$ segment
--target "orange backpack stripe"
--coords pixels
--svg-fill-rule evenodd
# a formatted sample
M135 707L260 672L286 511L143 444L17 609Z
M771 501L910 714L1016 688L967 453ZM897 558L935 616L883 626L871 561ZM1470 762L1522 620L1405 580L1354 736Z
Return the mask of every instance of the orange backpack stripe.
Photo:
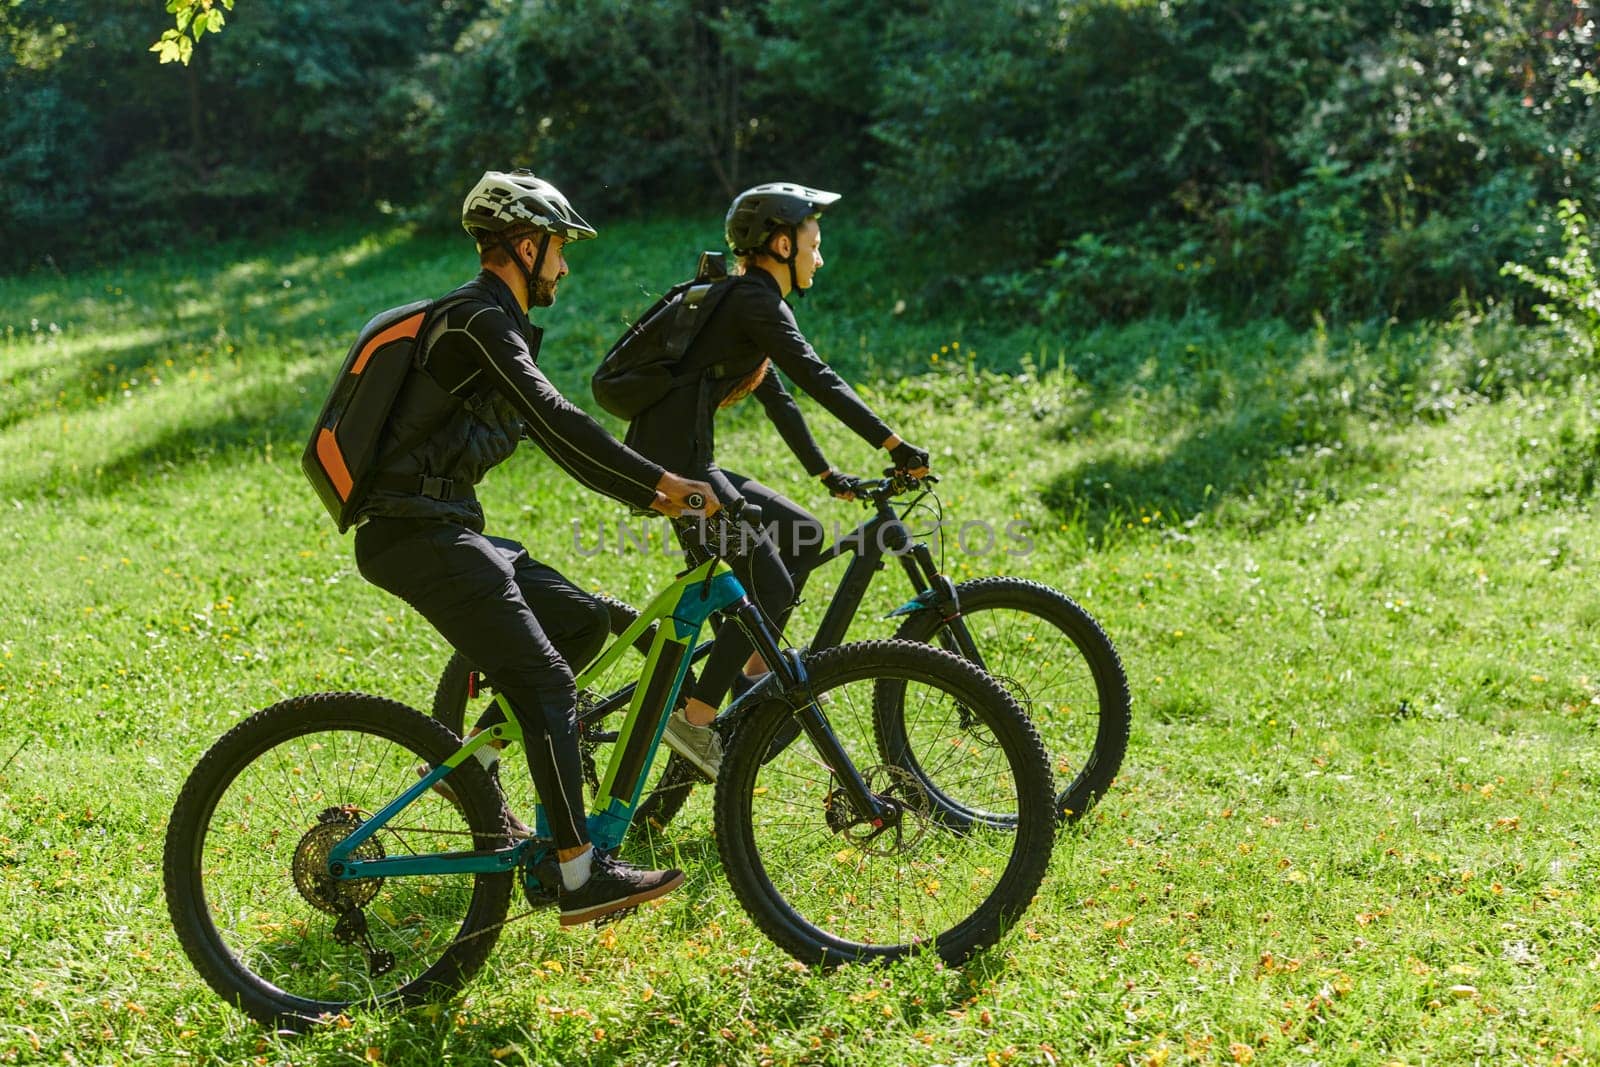
M384 457L378 453L390 411L412 369L415 347L431 316L460 298L454 294L437 301L420 301L380 313L367 323L350 346L302 453L302 468L326 510L342 532L351 526L369 494L372 480Z
M345 502L349 500L353 484L353 480L347 468L333 430L324 428L319 431L316 446L317 455L340 500Z
M350 369L350 374L360 374L374 353L384 345L396 340L414 338L420 329L425 314L418 313L391 326L376 335L363 347Z

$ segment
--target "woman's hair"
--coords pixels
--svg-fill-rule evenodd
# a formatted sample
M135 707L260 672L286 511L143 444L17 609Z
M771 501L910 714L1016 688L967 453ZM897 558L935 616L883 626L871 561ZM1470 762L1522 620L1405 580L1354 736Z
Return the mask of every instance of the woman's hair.
M760 364L749 374L740 379L731 390L718 404L719 409L726 408L747 396L758 387L768 372L771 362L770 358L763 358Z

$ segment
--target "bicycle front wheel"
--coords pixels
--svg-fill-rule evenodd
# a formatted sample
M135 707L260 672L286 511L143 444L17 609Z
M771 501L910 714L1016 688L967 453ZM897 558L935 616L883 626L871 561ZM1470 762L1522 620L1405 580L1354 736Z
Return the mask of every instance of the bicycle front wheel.
M300 1029L357 1005L394 1006L457 990L482 966L509 907L513 873L410 876L340 881L328 874L329 851L417 780L417 768L442 763L459 745L446 730L403 705L361 694L320 694L294 698L257 713L230 731L201 759L180 793L170 821L164 851L164 878L169 911L180 942L200 974L219 995L265 1024ZM356 849L360 860L505 846L500 796L477 761L468 760L447 778L457 803L427 791Z
M936 611L926 609L912 616L897 630L896 638L936 645L975 661L1007 689L1033 721L1049 753L1060 788L1056 805L1062 819L1077 819L1101 797L1116 777L1126 750L1130 725L1130 697L1127 679L1115 647L1095 620L1076 602L1052 588L1024 579L998 577L969 580L956 586L961 611L954 619L942 619ZM917 752L917 739L910 735L893 693L887 692L880 708L880 729L886 745Z
M777 700L753 709L739 726L723 763L716 790L717 845L731 884L744 909L770 938L800 961L821 964L897 958L916 951L932 951L952 964L995 942L1028 905L1044 877L1054 839L1053 783L1044 749L1025 715L1000 686L971 665L941 650L901 641L877 641L841 646L807 657L810 684L824 715L869 788L890 813L878 826L861 818L807 736L774 746L793 722L791 709ZM887 680L902 688L904 710L922 737L942 736L947 756L928 760L945 794L936 797L888 753L879 762L874 715L878 687ZM942 806L957 795L962 818L950 818Z

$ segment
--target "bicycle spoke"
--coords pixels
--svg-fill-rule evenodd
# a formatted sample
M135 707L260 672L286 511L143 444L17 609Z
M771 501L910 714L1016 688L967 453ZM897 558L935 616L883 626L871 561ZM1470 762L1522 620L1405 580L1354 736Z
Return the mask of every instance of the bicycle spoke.
M473 876L379 879L334 884L320 867L329 847L414 782L415 754L389 740L364 733L327 731L290 739L265 753L219 798L202 853L202 884L215 926L234 955L269 982L288 993L314 1000L381 996L423 974L455 937L471 898ZM450 849L450 837L472 834L469 825L441 798L426 794L412 806L421 818L406 826L386 827L357 850L357 856L421 855ZM326 886L308 898L305 878ZM394 962L388 971L376 953L392 953ZM277 782L251 772L271 767ZM338 934L341 919L360 932Z
M971 707L945 683L912 670L888 671L893 659L874 674L817 683L824 714L839 742L887 813L879 823L860 818L837 776L818 777L809 744L791 744L770 761L738 772L749 779L747 840L792 929L806 930L803 939L845 959L862 952L896 953L935 942L993 908L1019 848L1019 795L1012 759L985 724L990 706ZM887 681L900 700L910 740L899 748L922 757L940 776L938 789L960 797L961 807L927 787L927 778L892 757L880 765L876 718ZM763 751L782 724L778 715L756 717L739 743ZM943 654L917 648L911 661L931 656L948 661Z

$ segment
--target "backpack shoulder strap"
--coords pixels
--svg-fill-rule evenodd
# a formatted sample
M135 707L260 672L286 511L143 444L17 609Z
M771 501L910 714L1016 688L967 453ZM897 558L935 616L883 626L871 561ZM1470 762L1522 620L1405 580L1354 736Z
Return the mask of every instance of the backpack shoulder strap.
M458 305L482 299L477 293L463 291L469 286L463 286L436 300L428 309L417 335L416 347L412 354L412 372L428 373L423 363L424 352L430 339L429 334L441 315ZM453 410L442 419L419 429L385 450L373 466L373 470L379 470L390 461L411 451L435 432L453 415ZM457 395L451 391L452 398Z
M679 318L673 325L673 341L682 338L682 346L676 349L676 354L683 355L724 297L738 285L747 281L744 275L730 275L708 282L694 283L685 298L685 305L679 310ZM700 377L720 378L728 376L722 362L685 370L673 376L672 383L676 387ZM691 309L688 303L690 294L695 298Z

